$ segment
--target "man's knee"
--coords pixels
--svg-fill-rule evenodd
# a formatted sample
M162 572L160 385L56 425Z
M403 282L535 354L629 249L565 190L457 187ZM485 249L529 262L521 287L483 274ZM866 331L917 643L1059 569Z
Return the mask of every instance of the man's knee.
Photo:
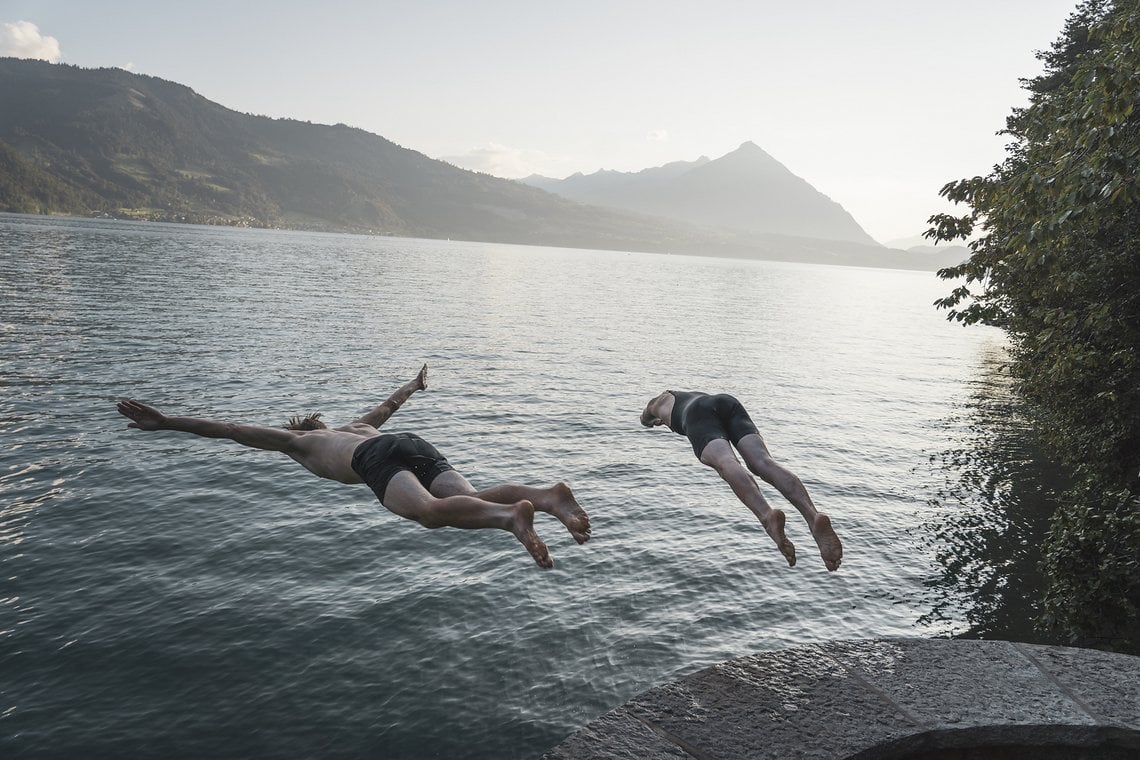
M440 500L433 497L428 497L421 499L417 499L413 502L402 504L399 509L388 507L402 517L415 521L425 528L439 528L444 526L439 505Z
M422 505L413 519L426 528L433 529L444 527L445 524L442 519L438 508L436 507L437 501L433 500Z
M749 469L764 481L770 484L779 487L780 483L785 483L791 478L796 477L769 457L764 457L760 461L753 463L749 463Z
M771 474L776 466L774 460L765 452L763 453L752 453L744 459L749 468L753 473L766 479L766 476Z

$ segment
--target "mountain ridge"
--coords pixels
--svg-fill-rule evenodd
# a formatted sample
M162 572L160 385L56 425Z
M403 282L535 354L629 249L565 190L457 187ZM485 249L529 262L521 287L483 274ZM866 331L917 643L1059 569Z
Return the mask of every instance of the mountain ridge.
M878 245L842 206L817 190L753 142L745 141L735 150L712 161L704 156L693 162L676 162L635 172L608 172L603 170L590 175L573 175L563 180L528 177L521 181L577 201L686 221L703 226L744 231L847 241L870 245Z
M92 69L11 58L0 58L0 169L0 211L110 216L153 220L287 228L613 250L659 252L931 270L947 263L868 245L712 228L646 214L583 204L514 181L463 170L355 127L319 124L240 113L202 97L185 85L113 68Z

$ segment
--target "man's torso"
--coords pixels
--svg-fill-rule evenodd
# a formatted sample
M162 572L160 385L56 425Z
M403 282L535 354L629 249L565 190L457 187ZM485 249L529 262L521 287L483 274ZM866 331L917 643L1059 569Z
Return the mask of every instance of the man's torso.
M381 435L375 427L361 423L352 423L341 428L307 431L298 436L292 448L285 453L315 475L340 482L350 484L363 482L358 474L352 468L353 455L357 447L366 440Z

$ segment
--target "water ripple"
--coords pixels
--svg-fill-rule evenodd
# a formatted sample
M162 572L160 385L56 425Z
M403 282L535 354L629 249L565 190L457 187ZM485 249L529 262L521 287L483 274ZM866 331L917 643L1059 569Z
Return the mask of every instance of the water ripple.
M27 756L532 757L595 716L661 681L740 654L814 640L939 632L965 615L954 601L929 620L938 550L923 541L923 516L939 486L919 463L958 444L961 431L943 422L948 410L962 407L993 332L956 330L928 307L944 285L920 273L429 241L14 216L0 216L0 432L7 444L0 474L0 734ZM382 400L427 360L432 388L412 399L388 426L422 433L477 485L568 481L592 515L596 538L581 547L547 514L535 521L558 565L540 573L506 532L425 530L382 509L366 490L317 481L285 458L216 441L127 430L113 407L119 397L141 397L171 412L270 424L309 410L347 421ZM775 457L798 472L844 536L848 557L838 575L823 570L803 521L790 511L788 530L802 561L789 570L756 521L677 436L636 423L647 399L666 388L726 390L749 405Z

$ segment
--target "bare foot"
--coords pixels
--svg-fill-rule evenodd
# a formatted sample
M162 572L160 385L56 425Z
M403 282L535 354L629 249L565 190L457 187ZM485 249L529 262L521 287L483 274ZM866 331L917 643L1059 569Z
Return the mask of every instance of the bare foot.
M784 512L779 509L771 509L765 518L761 518L761 523L787 561L790 567L796 564L795 549L791 541L786 537L784 529L786 518Z
M548 569L554 567L554 562L550 556L546 545L540 540L533 527L534 506L530 501L522 500L512 505L514 512L509 530L524 546L539 566Z
M825 514L818 512L811 527L811 531L819 548L821 556L828 571L835 571L841 563L843 550L841 542L831 525L830 518Z
M559 519L569 531L578 544L583 544L591 538L591 527L589 517L576 500L571 490L567 484L560 482L549 489L552 497L545 511Z

